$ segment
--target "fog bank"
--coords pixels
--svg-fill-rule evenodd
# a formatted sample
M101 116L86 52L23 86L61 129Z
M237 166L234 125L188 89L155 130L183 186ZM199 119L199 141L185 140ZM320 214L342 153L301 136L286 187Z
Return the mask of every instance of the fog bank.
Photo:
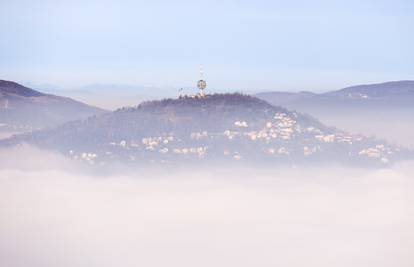
M28 147L0 152L0 266L71 266L181 266L347 266L414 266L414 187L413 162L402 163L391 169L369 170L344 169L339 167L325 168L273 170L244 169L196 170L191 168L167 174L149 171L101 176L87 174L80 166L58 155Z

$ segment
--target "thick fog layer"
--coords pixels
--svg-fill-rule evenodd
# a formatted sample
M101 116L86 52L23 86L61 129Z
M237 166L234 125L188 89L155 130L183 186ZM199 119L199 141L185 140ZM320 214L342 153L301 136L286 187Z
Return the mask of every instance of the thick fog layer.
M174 172L152 171L138 171L100 176L60 156L28 147L0 152L0 266L43 266L86 266L180 266L316 266L355 267L414 266L414 187L413 162L402 163L390 169L374 170L345 169L340 167L304 169L268 170L248 168L244 169L198 170L191 167Z

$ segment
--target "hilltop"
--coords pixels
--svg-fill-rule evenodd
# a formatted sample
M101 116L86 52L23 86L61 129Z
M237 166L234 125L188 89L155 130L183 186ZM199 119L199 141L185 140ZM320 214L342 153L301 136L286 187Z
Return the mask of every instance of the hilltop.
M400 148L378 140L344 132L324 125L312 117L272 105L255 97L238 94L215 94L204 98L184 97L177 99L166 99L159 101L144 102L136 107L125 108L82 121L70 122L54 129L39 131L13 138L2 144L30 143L42 148L56 150L72 158L94 164L105 164L118 161L134 164L161 163L218 162L261 162L271 164L296 164L322 162L333 162L347 164L363 164L386 165L400 158Z
M72 99L49 94L45 94L11 81L0 80L0 131L7 131L24 132L43 128L56 126L72 120L84 119L91 116L101 114L105 112L104 110L81 103Z

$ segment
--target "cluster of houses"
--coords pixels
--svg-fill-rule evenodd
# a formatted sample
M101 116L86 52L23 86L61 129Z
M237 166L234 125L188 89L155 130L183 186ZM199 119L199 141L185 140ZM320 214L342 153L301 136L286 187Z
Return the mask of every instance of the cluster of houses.
M115 142L110 142L108 147L116 147L118 152L131 153L130 160L138 158L132 155L136 153L155 153L162 157L176 155L191 157L202 159L206 157L212 150L217 156L217 150L221 150L221 155L239 160L247 156L249 152L230 145L222 145L225 144L234 144L235 140L253 145L256 143L262 144L257 148L265 155L270 155L288 156L293 153L291 147L296 145L295 154L299 152L304 157L309 157L319 152L324 150L324 145L334 144L351 145L363 140L363 136L353 135L348 133L336 131L332 131L325 133L320 129L313 127L302 128L297 122L295 116L289 115L285 113L277 112L271 120L265 121L259 128L256 122L251 121L236 120L228 129L221 132L211 132L205 131L191 132L186 136L177 136L173 133L166 133L160 136L148 136L144 137L140 140L122 140ZM366 147L354 153L354 156L380 160L383 163L389 163L388 157L393 151L382 144L378 144L373 147ZM76 153L71 150L70 154L73 158L85 161L92 164L100 158L97 152L84 152ZM110 149L102 154L106 156L116 157L114 151ZM301 143L295 140L296 137L300 137ZM296 146L300 146L298 150Z
M381 160L381 162L386 163L390 162L389 161L388 157L394 153L393 151L384 145L382 144L378 144L380 145L375 145L374 147L370 147L362 150L359 152L359 155L365 156L371 158L375 158Z

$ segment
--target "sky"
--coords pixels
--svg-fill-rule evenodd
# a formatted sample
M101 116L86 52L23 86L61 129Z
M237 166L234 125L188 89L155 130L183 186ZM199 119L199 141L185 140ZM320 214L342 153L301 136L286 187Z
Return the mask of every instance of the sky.
M368 0L326 1L320 0L258 1L108 1L104 0L78 1L41 0L37 1L11 0L0 0L0 79L12 80L25 83L48 84L63 88L71 88L94 84L122 84L161 87L181 87L194 86L199 77L199 65L203 67L209 90L263 91L268 90L299 91L304 90L319 91L336 89L355 84L414 79L414 36L412 32L414 25L414 2L410 0Z

